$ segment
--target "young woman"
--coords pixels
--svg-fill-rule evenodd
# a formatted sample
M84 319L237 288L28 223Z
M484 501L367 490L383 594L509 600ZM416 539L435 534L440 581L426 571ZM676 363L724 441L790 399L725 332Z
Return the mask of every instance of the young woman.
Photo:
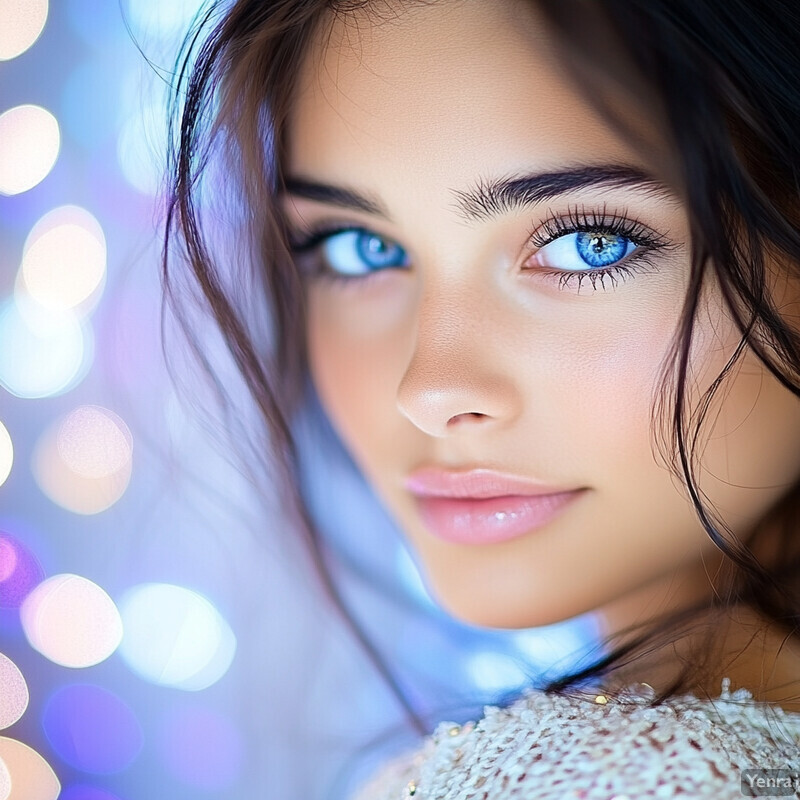
M800 705L800 196L800 15L791 3L696 0L366 0L240 0L210 9L184 63L186 92L175 156L165 264L168 290L177 301L172 243L180 236L187 261L268 424L272 450L332 598L338 602L299 483L292 427L308 376L341 441L410 542L437 602L460 620L501 629L545 625L595 610L610 643L606 659L521 697L464 730L444 723L417 753L388 766L359 797L738 797L755 769L799 769ZM198 198L206 165L226 155L229 170L215 176L219 192L232 190L245 210L252 259L212 254ZM391 669L365 639L364 645L391 681Z

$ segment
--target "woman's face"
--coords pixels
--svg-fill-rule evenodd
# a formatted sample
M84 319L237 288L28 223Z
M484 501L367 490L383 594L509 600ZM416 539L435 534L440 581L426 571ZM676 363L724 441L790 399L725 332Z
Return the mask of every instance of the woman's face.
M500 627L542 626L597 608L611 630L706 595L718 559L683 490L657 453L651 407L689 282L688 223L680 200L648 175L648 166L591 108L570 82L530 3L444 2L373 7L344 15L318 36L301 73L290 125L286 212L297 241L310 231L344 229L297 256L305 267L331 273L310 278L308 293L309 368L325 410L359 467L409 539L432 593L454 616L476 624ZM737 534L743 536L800 474L800 404L748 355L708 411L699 486ZM549 501L482 501L458 516L465 503L421 502L405 483L411 472L427 467L460 473L485 468L545 484L549 491L573 491L551 516L535 518ZM712 284L702 299L688 391L693 407L732 354L739 339Z

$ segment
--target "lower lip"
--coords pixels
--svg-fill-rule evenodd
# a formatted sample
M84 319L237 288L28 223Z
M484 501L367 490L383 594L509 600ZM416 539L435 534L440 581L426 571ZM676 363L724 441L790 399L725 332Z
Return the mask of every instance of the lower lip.
M430 532L439 538L452 543L463 544L491 544L517 538L544 526L558 515L581 494L582 490L535 496L513 495L482 499L459 499L435 497L416 497L423 522Z

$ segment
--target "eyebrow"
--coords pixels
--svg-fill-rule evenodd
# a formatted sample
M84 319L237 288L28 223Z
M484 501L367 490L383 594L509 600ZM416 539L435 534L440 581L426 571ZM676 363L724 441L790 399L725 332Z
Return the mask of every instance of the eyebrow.
M636 167L623 164L602 164L598 165L580 165L556 171L509 176L491 179L479 179L475 185L465 190L451 190L454 197L456 210L465 221L479 222L488 220L509 212L522 209L579 189L590 187L634 188L675 201L677 195L671 188ZM297 177L287 177L285 184L286 193L311 200L371 214L390 220L390 215L378 198L349 188L311 181Z

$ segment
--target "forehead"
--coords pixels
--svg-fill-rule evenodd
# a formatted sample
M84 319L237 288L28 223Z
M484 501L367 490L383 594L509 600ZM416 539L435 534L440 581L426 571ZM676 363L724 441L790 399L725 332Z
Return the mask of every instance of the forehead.
M289 127L289 173L380 189L384 197L416 180L428 191L432 185L455 188L473 182L476 176L518 172L522 169L560 167L566 162L642 162L570 81L554 43L531 3L518 0L438 0L432 3L384 3L328 18L306 56L298 80Z

